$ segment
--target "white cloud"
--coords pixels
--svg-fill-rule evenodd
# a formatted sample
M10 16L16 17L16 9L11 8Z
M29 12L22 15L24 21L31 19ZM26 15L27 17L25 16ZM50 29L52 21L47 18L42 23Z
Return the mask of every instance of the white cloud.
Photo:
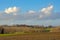
M49 5L48 7L44 8L42 8L40 12L41 12L45 15L50 15L53 8L53 5Z
M32 14L37 13L33 10L29 10L28 13L28 14Z
M10 7L4 10L6 11L3 11L7 14L14 13L18 12L18 8L16 7Z
M14 13L12 14L15 16L18 14Z
M51 15L53 9L53 5L49 5L48 7L44 8L43 7L40 11L39 19L40 18L46 17Z
M39 18L43 18L43 15L39 15Z

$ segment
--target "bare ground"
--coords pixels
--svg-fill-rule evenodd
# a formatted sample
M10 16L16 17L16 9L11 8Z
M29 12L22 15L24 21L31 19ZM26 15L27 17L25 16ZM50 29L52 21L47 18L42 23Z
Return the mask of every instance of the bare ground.
M21 34L23 35L19 34L12 36L2 36L1 35L0 40L60 40L60 33L57 33L54 32L50 33L39 33L27 34Z

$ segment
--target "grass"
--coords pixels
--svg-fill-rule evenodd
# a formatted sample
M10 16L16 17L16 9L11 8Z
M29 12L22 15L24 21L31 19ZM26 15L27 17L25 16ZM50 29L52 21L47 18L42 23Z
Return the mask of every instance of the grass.
M27 33L21 32L15 32L17 33L5 34L0 34L0 36L13 36L18 34L22 34L20 35L25 34Z
M0 40L60 40L60 32L57 32L55 33L55 32L41 32L41 33L31 33L31 34L27 33L26 34L25 33L15 33L15 34L0 34ZM25 34L23 35L23 34ZM2 37L1 37L2 36Z
M29 33L19 32L14 32L16 33L6 34L0 34L0 38L2 36L10 36L21 35L27 34L31 34L33 33Z
M0 38L2 36L8 36L17 35L15 34L0 34Z

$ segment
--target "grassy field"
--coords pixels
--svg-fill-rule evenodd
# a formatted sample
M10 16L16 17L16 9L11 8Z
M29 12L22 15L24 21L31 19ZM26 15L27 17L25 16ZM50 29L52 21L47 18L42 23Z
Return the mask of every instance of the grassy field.
M39 33L30 33L30 34L28 33L24 34L26 33L22 33L10 34L0 34L0 40L60 40L60 32L43 32Z
M48 28L40 27L41 28L36 27L38 28L34 27L35 28L29 27L3 27L4 29L3 33L4 32L3 34L0 34L0 40L60 40L60 27L54 28ZM1 30L0 30L1 32L3 31Z

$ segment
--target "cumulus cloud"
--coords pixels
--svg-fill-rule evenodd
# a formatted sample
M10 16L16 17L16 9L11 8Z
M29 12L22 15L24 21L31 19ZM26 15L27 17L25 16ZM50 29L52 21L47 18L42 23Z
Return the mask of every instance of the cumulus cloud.
M43 18L43 15L39 15L39 18Z
M55 13L53 12L52 14L53 9L53 5L49 5L48 7L44 8L43 7L40 11L40 13L33 10L31 10L27 11L27 14L25 13L22 14L22 12L19 16L17 13L19 11L17 7L10 7L6 9L5 9L4 13L1 13L2 16L0 16L0 19L4 20L5 18L5 20L8 19L8 20L12 19L17 20L39 20L44 19L42 20L47 19L53 19L60 18L60 13ZM7 15L9 14L14 14L12 15ZM16 16L15 17L15 15L16 15Z
M41 12L46 15L49 15L51 12L53 8L53 5L49 5L48 7L44 8L41 9Z
M33 10L30 10L26 13L31 14L37 13Z
M15 16L18 14L14 13L12 14Z
M41 18L41 16L45 17L46 16L50 16L52 12L53 8L53 5L49 5L48 7L44 8L43 7L40 11L40 13L39 17Z
M3 11L7 14L14 13L18 12L18 8L14 6L15 7L10 7L4 10L6 11ZM14 15L16 15L15 13Z

